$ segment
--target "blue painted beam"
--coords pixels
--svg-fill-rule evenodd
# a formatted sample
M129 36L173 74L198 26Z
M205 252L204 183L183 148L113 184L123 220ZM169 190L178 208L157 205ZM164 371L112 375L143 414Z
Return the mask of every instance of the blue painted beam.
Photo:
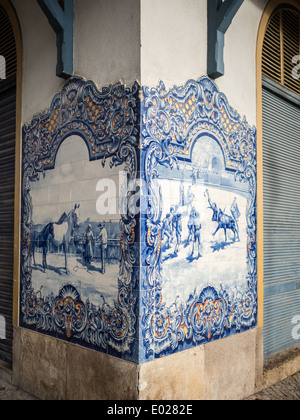
M73 45L74 23L74 0L64 0L63 3L56 0L37 0L38 3L48 19L50 24L57 36L57 61L56 76L67 79L73 75Z
M224 75L225 74L224 63L224 56L225 34L231 24L233 19L244 1L245 0L207 0L208 8L208 44L207 67L208 76L215 79Z

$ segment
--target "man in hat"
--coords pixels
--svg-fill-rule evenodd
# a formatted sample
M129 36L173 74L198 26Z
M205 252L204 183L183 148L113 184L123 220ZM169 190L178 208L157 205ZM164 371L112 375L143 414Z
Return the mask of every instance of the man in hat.
M105 222L101 222L98 226L100 230L100 233L98 237L97 238L98 243L99 241L100 249L100 256L102 265L102 269L101 270L102 274L105 274L106 264L106 254L108 242L108 237L107 233L106 226Z
M175 247L174 253L177 257L179 251L179 247L181 243L182 231L182 214L180 213L176 213L178 214L174 215L175 224L176 240L177 241Z
M89 224L86 231L84 235L84 260L87 266L88 265L91 263L91 262L93 258L93 250L94 236L92 230L92 226Z

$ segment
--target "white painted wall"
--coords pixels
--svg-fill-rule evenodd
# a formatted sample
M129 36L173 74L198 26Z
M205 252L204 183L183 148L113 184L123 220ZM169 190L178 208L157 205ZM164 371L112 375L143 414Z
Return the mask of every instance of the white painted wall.
M207 73L207 0L141 0L142 5L141 12L142 43L141 62L142 85L157 86L161 79L168 89L175 85L183 86L188 79L196 79ZM230 103L241 115L245 115L250 124L256 124L256 46L258 30L261 17L268 0L245 0L226 34L224 55L225 67L225 76L216 80L217 85L227 96Z
M107 86L120 80L128 86L131 86L136 80L140 80L140 0L75 0L75 29L74 48L75 52L74 61L75 74L80 75L97 83L99 87Z
M140 70L140 0L75 0L74 39L74 74L92 80L101 88L120 81L131 87L135 80L139 80ZM56 44L56 36L46 17L40 8L36 0L12 0L20 22L23 41L23 91L22 122L29 122L34 114L48 108L54 95L59 91L66 81L56 76L57 53Z
M235 109L243 116L245 115L249 124L256 125L256 59L257 39L260 21L264 10L269 0L245 0L232 22L225 36L225 48L224 52L225 72L225 76L216 80L219 87L227 96L230 104Z
M206 0L141 0L141 42L142 46L141 57L141 65L142 85L157 86L160 80L164 82L167 89L172 87L174 84L181 85L185 83L188 79L196 79L205 74L206 70L206 53L207 35L206 31L207 9Z
M23 39L23 68L22 91L22 122L27 122L31 120L33 115L49 107L51 99L62 86L64 81L56 77L57 50L56 49L56 35L50 26L46 17L40 8L36 0L11 0L14 6L20 23L22 39Z

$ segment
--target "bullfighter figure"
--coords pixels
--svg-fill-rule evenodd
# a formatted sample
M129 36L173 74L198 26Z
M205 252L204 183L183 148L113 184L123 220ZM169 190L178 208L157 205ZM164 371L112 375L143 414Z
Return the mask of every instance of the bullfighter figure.
M235 197L234 196L234 200L231 207L231 213L233 217L234 221L235 219L236 228L238 235L238 241L239 239L239 227L238 222L241 215L237 202L237 198Z
M176 238L176 243L174 252L176 256L177 254L178 256L179 247L181 243L182 227L182 215L179 213L178 213L174 215L175 230Z
M201 221L201 217L199 212L194 210L193 214L191 232L192 230L192 240L193 244L191 256L192 258L197 247L198 253L198 257L201 257L201 227L202 229Z

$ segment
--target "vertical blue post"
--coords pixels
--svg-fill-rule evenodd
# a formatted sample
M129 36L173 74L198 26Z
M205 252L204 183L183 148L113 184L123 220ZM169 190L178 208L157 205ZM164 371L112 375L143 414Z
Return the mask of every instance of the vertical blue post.
M57 36L57 63L56 76L68 79L73 75L73 45L74 23L74 0L64 0L63 7L59 4L57 0L37 0L38 3L48 19L50 24Z
M208 44L207 67L208 76L215 79L224 75L225 74L224 63L224 56L225 34L231 24L234 17L241 6L244 0L207 0L208 8Z

